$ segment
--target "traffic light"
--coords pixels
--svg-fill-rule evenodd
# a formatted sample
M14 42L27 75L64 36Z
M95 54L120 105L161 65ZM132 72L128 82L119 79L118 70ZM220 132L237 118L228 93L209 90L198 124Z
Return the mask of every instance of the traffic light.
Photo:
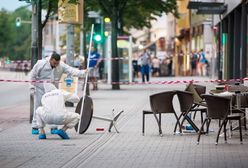
M109 36L111 33L111 19L107 17L105 18L104 19L104 33L105 37Z
M16 27L20 27L21 25L21 19L22 18L18 17L16 19Z
M97 43L102 43L103 41L103 34L102 27L100 23L96 23L94 26L94 31L93 40Z

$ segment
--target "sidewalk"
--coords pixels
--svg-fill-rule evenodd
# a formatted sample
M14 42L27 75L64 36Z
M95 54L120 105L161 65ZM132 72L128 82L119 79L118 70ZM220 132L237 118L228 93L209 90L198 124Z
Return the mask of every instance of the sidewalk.
M162 85L121 85L121 90L113 91L110 85L100 84L98 91L91 91L91 95L94 105L94 115L106 117L111 117L111 112L113 108L115 112L124 111L117 122L117 126L120 132L118 135L113 128L111 133L107 132L109 122L93 119L87 133L77 136L75 130L69 130L70 140L61 140L58 136L49 134L47 136L48 140L38 140L38 136L31 135L30 125L27 120L15 126L0 132L0 167L36 168L101 168L139 167L152 168L157 167L194 168L204 167L208 168L231 167L247 167L248 163L248 145L247 136L244 136L243 145L240 144L238 136L234 132L234 136L228 140L228 144L224 143L223 137L220 136L219 145L215 146L216 131L211 133L207 136L202 135L200 145L196 145L197 134L173 135L175 120L173 115L162 115L162 123L163 137L158 136L158 129L153 115L146 117L146 123L145 136L141 135L142 123L142 109L149 109L149 95L168 90L184 90L186 84L180 84ZM172 78L153 78L152 81L185 80L190 80L190 77ZM212 83L201 83L207 86L208 91L216 85ZM179 112L179 105L177 99L174 99L175 110ZM203 81L208 79L203 77L196 77L193 79ZM98 127L103 127L106 131L95 131ZM198 118L196 123L199 125L200 121ZM73 111L74 107L69 109Z

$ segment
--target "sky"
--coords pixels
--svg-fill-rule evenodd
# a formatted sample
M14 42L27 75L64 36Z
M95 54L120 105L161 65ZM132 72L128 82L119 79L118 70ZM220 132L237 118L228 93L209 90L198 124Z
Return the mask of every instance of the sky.
M18 8L22 6L24 6L28 5L25 1L13 0L0 0L0 9L4 8L5 9L8 11L13 11Z

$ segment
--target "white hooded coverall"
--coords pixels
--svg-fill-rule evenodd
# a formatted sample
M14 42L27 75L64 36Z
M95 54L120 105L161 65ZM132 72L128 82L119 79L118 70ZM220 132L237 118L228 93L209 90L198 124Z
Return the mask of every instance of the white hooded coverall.
M40 81L58 82L63 74L64 73L68 74L72 76L84 77L85 73L85 70L79 70L68 65L61 61L60 60L60 64L55 68L52 68L49 61L50 59L50 57L46 57L48 58L42 60L38 60L36 64L34 66L31 72L31 80ZM35 99L34 106L34 110L32 124L32 128L38 128L37 123L36 114L35 112L38 107L41 106L41 99L45 92L44 88L43 83L33 82L30 87L35 89L35 93L34 98Z
M73 128L78 122L80 118L80 115L74 112L68 112L66 109L64 103L73 95L66 92L62 91L54 87L54 89L50 91L49 91L43 95L41 100L42 106L38 107L36 111L36 115L38 128L46 127L45 126L46 124L63 125L67 126L69 128ZM79 101L79 98L76 100Z

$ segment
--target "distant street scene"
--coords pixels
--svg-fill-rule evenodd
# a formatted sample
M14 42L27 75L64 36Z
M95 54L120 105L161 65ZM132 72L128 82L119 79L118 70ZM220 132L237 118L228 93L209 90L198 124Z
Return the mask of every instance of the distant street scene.
M144 168L235 168L242 168L248 165L247 111L248 105L248 48L247 44L248 24L248 0L155 0L110 0L106 1L92 0L0 0L0 168Z

